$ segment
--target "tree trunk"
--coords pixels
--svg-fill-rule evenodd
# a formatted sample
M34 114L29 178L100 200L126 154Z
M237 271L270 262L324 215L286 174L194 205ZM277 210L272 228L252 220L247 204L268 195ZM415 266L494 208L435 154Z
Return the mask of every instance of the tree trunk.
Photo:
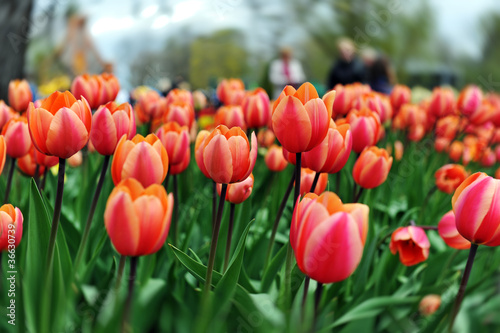
M7 101L8 91L8 85L10 80L24 78L25 74L24 71L25 55L29 40L29 32L31 24L31 16L33 0L1 0L0 3L0 100Z

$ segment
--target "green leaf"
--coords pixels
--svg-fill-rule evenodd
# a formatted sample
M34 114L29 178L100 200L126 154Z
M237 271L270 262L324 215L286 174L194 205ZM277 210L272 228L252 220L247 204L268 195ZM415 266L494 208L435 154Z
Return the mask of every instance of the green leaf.
M287 250L287 246L282 246L281 248L272 260L265 272L262 279L261 291L266 293L269 289L273 280L274 280L280 269L283 265L285 260Z

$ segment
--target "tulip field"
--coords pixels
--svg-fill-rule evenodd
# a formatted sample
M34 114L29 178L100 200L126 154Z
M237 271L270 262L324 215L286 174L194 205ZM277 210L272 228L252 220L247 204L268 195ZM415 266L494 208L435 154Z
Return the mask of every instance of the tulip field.
M57 92L36 101L26 81L11 81L8 101L0 101L0 189L5 203L0 209L1 290L0 332L482 332L497 332L500 328L500 252L500 179L500 96L470 84L461 90L445 87L417 93L404 85L396 85L389 96L379 93L360 83L338 86L321 96L308 81L299 87L286 86L277 100L271 102L264 89L247 90L240 79L221 79L214 101L201 91L172 90L165 96L144 85L133 90L130 103L114 102L121 85L112 74L76 76L69 91Z

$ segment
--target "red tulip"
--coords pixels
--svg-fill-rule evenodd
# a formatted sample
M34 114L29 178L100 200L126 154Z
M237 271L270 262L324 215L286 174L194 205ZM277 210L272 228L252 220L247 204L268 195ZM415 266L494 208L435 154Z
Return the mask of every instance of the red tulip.
M265 157L265 161L266 165L269 169L270 170L274 172L278 172L284 170L288 164L283 155L282 147L276 145L272 145L267 151Z
M182 163L185 159L185 155L190 155L190 143L188 130L188 126L181 126L175 122L170 122L163 125L157 130L156 134L166 150L169 158L169 166L176 165Z
M296 91L292 86L287 86L276 101L273 107L272 122L273 130L278 140L286 150L292 153L298 153L308 151L319 145L326 135L328 131L329 123L331 116L331 110L328 110L323 100L319 98L315 88L312 84L306 82Z
M133 178L139 181L143 186L147 187L153 184L161 184L165 178L168 171L169 158L165 149L161 142L156 135L152 134L144 137L138 133L132 140L128 140L124 135L119 141L116 148L111 167L111 172L113 181L116 185L122 181L129 178Z
M474 85L467 85L461 92L457 100L457 107L465 117L469 118L475 114L480 108L483 96L482 92L480 88Z
M244 132L247 129L242 108L241 106L237 105L229 105L227 106L223 106L218 109L214 119L214 126L223 125L229 128L236 127L240 127Z
M120 88L119 82L117 78L113 74L107 73L103 73L99 75L98 74L97 79L100 85L98 92L99 92L98 97L98 105L102 105L114 101L119 92Z
M448 194L450 194L455 191L460 184L467 178L468 174L464 167L462 165L454 164L446 164L437 170L435 174L436 181L436 185L439 190Z
M205 177L210 178L210 175L207 170L204 163L203 155L205 144L205 140L209 135L210 137L210 132L206 131L207 130L203 130L198 133L198 134L196 138L195 145L195 159L198 166L201 171L205 176Z
M242 108L247 126L250 128L259 128L264 127L268 125L271 119L270 101L268 95L265 90L261 88L254 89L254 91L247 93L242 103Z
M471 245L469 241L460 235L457 229L454 211L450 211L441 218L438 224L438 232L441 237L447 245L453 248L462 250L463 249L469 249Z
M2 100L0 100L0 131L2 130L4 126L11 118L16 117L19 115L10 107Z
M352 110L347 116L346 120L350 125L353 139L352 148L356 153L360 153L366 147L375 145L378 141L381 124L378 115L370 110L365 108L360 111Z
M455 113L454 104L454 96L453 91L449 88L444 88L438 87L433 90L429 105L429 111L433 116L437 118L441 118Z
M34 159L35 163L45 167L50 168L58 164L59 163L59 159L55 156L49 156L42 153L36 149L34 149Z
M28 120L23 116L13 118L7 122L3 129L1 134L4 136L6 147L6 152L10 157L15 158L19 158L28 154L31 147L32 147L32 143L28 126Z
M403 104L410 103L411 99L411 92L410 88L404 85L395 85L392 90L390 96L390 100L391 104L395 111L399 110L399 109Z
M3 135L0 135L0 174L1 174L5 165L6 157L6 149L7 151L5 140Z
M28 154L27 154L22 157L17 159L17 164L20 170L25 174L30 177L35 177L35 173L37 164L35 160L35 150L32 145L32 147ZM39 167L38 176L42 175L45 171L45 167L41 165Z
M379 186L386 180L393 162L393 158L389 156L388 152L384 149L373 146L372 147L366 148L360 155L354 165L353 170L353 177L355 182L360 186L364 188L369 189Z
M293 249L298 266L303 273L315 280L322 283L332 283L341 281L349 277L357 267L361 259L368 229L368 217L369 209L367 205L357 204L343 205L338 196L331 192L324 192L320 197L313 193L309 193L295 206L290 231L290 243Z
M191 158L191 154L189 153L187 154L185 154L184 158L180 163L172 165L169 166L169 171L171 175L176 175L182 173L189 165Z
M223 104L228 105L239 105L244 97L244 83L239 79L224 79L218 84L216 92L218 98Z
M99 94L100 84L98 80L96 75L83 74L78 76L73 79L71 86L71 92L76 98L80 98L84 97L87 101L92 109L96 109L100 106Z
M24 80L13 80L9 82L8 93L8 97L10 106L15 110L19 112L23 112L27 109L29 104L33 98L31 90L28 81Z
M334 118L339 115L346 115L352 108L352 104L354 97L354 93L353 89L349 86L342 86L341 84L337 84L333 89L336 93L336 94L332 108L332 115Z
M138 101L135 106L135 111L137 115L138 119L140 123L149 123L154 119L159 117L163 115L164 110L157 106L161 99L160 95L154 90L149 90L143 93L142 93Z
M41 108L35 108L32 102L28 108L28 122L29 130L33 143L38 150L47 155L52 155L62 158L67 158L73 155L87 144L92 122L92 118L90 107L84 98L81 100L76 100L72 94L68 91L61 93L57 91L42 102Z
M145 189L136 179L130 178L119 183L114 189L107 200L106 209L104 214L105 226L112 243L117 251L124 256L139 256L151 254L157 252L164 244L168 234L170 225L173 206L173 194L167 194L163 186L156 184L151 185Z
M260 129L257 135L257 139L259 147L269 148L270 146L274 144L276 138L272 130L271 130L267 128L265 129Z
M225 200L231 203L235 204L239 204L245 201L251 195L253 187L254 181L253 174L249 174L251 175L241 182L230 184L228 185ZM217 184L217 190L220 197L221 194L222 184Z
M9 251L9 253L14 253L14 248L18 246L22 238L23 232L23 216L19 208L15 207L10 204L5 204L0 207L0 251Z
M162 119L163 122L166 123L174 121L178 123L179 125L184 126L191 128L193 124L194 120L194 108L192 104L184 103L174 103L172 104L168 104L168 106L163 114Z
M399 253L399 258L402 264L406 266L412 266L424 261L428 258L429 253L430 243L425 232L421 227L409 226L407 227L401 227L395 230L392 234L390 245L390 250L392 254Z

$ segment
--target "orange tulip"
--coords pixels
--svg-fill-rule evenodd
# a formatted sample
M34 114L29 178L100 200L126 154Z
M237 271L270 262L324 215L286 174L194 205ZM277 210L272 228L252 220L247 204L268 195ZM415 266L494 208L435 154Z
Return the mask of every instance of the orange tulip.
M368 229L368 220L369 210L368 206L361 204L343 204L336 194L328 191L319 196L313 193L306 194L302 200L297 202L293 213L290 231L290 241L298 266L303 273L315 280L322 283L332 283L341 281L349 277L357 267L361 259Z
M391 104L395 111L399 110L399 109L403 104L410 103L411 99L411 92L410 88L404 85L399 85L399 84L394 86L391 92L390 96L390 100Z
M106 209L104 214L105 226L112 243L117 251L124 256L139 256L151 254L157 252L164 244L169 231L173 206L173 194L167 194L163 186L156 184L151 185L145 189L136 179L130 178L119 183L114 189L107 200Z
M349 86L342 86L341 84L337 84L333 89L336 93L335 99L332 108L332 115L334 118L339 115L346 115L352 108L352 104L354 97L354 93L353 89Z
M441 304L441 298L439 295L431 294L427 295L423 298L422 299L419 304L419 311L422 315L427 316L429 316L436 312L439 308Z
M6 150L7 150L4 136L2 135L0 135L0 174L1 174L5 165L6 157Z
M32 144L28 127L28 121L25 116L20 116L22 117L13 118L7 122L3 129L1 134L4 136L6 147L6 152L10 157L15 158L19 158L28 154Z
M154 90L149 90L142 93L138 101L135 106L135 111L137 115L139 122L143 124L151 122L154 119L162 116L164 109L158 106L158 103L161 103L161 98L159 94Z
M22 213L19 208L15 207L10 204L5 204L0 207L0 251L9 251L10 254L16 248L21 241L23 233L23 217Z
M314 179L317 173L311 169L305 168L301 168L301 176L300 191L300 195L304 195L310 192ZM328 180L328 173L321 173L318 180L317 184L313 192L318 195L324 192L327 186Z
M458 186L467 178L468 174L464 167L458 164L446 164L437 170L435 174L436 181L436 185L439 190L445 193L450 194L455 191Z
M69 160L68 161L69 166L76 168L77 167L81 165L83 161L83 156L81 151L79 151L67 159Z
M26 175L30 177L35 177L35 173L37 164L35 160L35 150L37 150L32 147L29 152L29 153L18 159L17 160L17 164L20 170ZM39 167L38 176L42 175L45 171L45 167L41 165Z
M58 164L59 163L59 159L55 156L49 156L42 153L36 149L34 149L34 159L35 163L45 167L50 168Z
M451 210L442 217L438 224L438 232L441 237L447 245L453 248L462 250L463 249L469 249L472 243L470 242L459 234L456 224L455 215L453 211Z
M241 182L230 184L228 185L225 200L231 203L235 204L239 204L245 201L251 195L254 183L254 179L253 174L249 174L251 175ZM217 190L220 197L222 188L222 184L217 184Z
M185 159L185 155L190 155L190 143L188 130L188 126L181 126L175 122L170 122L163 125L157 130L156 134L159 139L165 148L167 152L169 159L169 166L176 165L182 163Z
M402 264L406 266L412 266L424 261L428 258L429 253L430 243L425 232L421 227L409 226L407 227L398 227L392 234L390 245L390 250L392 254L399 253L399 258Z
M198 165L202 164L200 168L204 174L209 176L214 182L224 184L240 182L248 177L252 171L257 157L257 140L254 132L252 133L251 146L246 135L240 128L236 127L229 129L223 125L218 125L214 131L201 142L197 142L196 147L197 161Z
M288 164L287 160L284 158L283 153L282 147L281 147L274 144L270 147L269 147L266 153L265 157L265 161L266 165L269 169L270 170L274 172L278 172L284 170Z
M244 83L239 79L223 79L217 87L216 92L218 99L225 105L238 105L241 103L244 96Z
M132 140L128 140L124 135L119 141L116 148L111 167L112 178L115 185L128 178L133 178L139 181L143 186L147 187L153 184L161 184L165 178L168 171L169 158L165 149L161 142L156 135L152 134L144 137L138 133Z
M268 95L265 90L261 88L254 89L254 91L247 93L242 103L242 107L246 123L249 128L259 128L264 127L268 125L271 119L270 101Z
M393 158L389 156L388 152L384 149L373 146L365 149L360 155L354 165L353 170L353 177L355 182L360 186L364 188L369 189L379 186L386 180L393 162Z
M328 131L329 123L332 113L331 108L327 108L323 100L319 98L315 88L311 83L306 82L297 90L290 86L286 86L279 97L274 103L272 117L272 124L273 130L278 140L285 149L292 153L299 153L308 151L319 145L326 135ZM334 90L328 94L335 94Z
M170 90L166 97L167 106L168 105L169 105L177 103L182 104L188 104L194 107L194 101L193 96L190 91L183 89L176 88L171 90Z
M192 104L184 103L174 103L172 104L168 104L168 106L163 114L162 121L166 123L174 121L178 123L179 125L184 126L191 128L193 124L194 120L194 108Z
M37 108L31 102L28 108L28 122L29 130L33 143L38 150L47 155L52 155L62 158L67 158L73 155L87 144L92 122L92 117L90 107L84 98L81 100L76 100L72 94L68 91L61 93L57 91L42 102L41 107Z
M456 116L450 115L437 120L436 125L435 132L438 137L442 138L446 138L451 141L455 138L457 133L459 129L460 122L460 118Z
M257 139L259 147L262 147L267 148L274 144L276 138L272 130L268 129L260 129L257 135Z
M374 92L370 92L359 96L353 101L352 106L353 109L359 110L367 108L376 113L379 117L381 123L385 123L385 121L392 118L392 108L388 109L385 106L379 94Z
M33 98L31 90L28 81L24 80L13 80L9 82L8 93L8 97L10 106L15 110L19 112L24 112Z
M311 169L317 172L326 173L335 173L339 171L343 168L347 161L351 152L352 144L352 137L350 129L350 125L346 124L338 126L331 119L330 123L330 127L324 140L317 146L311 150L302 155L303 167Z
M135 117L133 109L129 103L118 104L114 102L110 102L99 107L92 117L92 128L90 134L90 139L94 148L102 155L112 155L120 138L125 135L127 139L131 139L136 133Z
M370 110L365 108L359 111L357 110L353 110L347 115L346 121L350 124L353 142L352 143L352 149L357 153L359 153L366 147L375 145L378 141L381 124L378 115Z
M214 119L214 125L216 126L220 125L224 125L229 128L236 127L240 127L244 132L247 129L242 108L241 106L237 105L230 105L226 106L223 106L218 109Z
M92 109L97 109L99 106L99 94L100 84L98 80L96 75L83 74L78 76L73 79L70 90L73 95L78 98L84 97L87 101Z
M120 90L120 85L118 80L113 74L107 73L103 73L99 75L98 74L97 78L100 84L100 87L98 97L98 105L102 105L114 101Z
M462 156L464 149L464 144L460 141L453 141L449 147L448 153L451 160L455 161L453 162L458 162Z

